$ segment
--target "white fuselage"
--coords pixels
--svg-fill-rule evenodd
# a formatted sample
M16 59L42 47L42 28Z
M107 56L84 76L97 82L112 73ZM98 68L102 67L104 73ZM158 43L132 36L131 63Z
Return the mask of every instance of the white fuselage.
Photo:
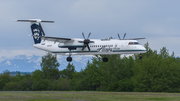
M71 41L56 42L47 40L42 40L41 43L32 45L36 48L49 52L61 55L69 55L69 52L72 55L89 55L112 54L136 54L145 53L146 51L146 49L135 40L120 40L116 39L104 40L96 39L92 39L90 40L95 42L93 43L89 43L89 46L91 51L89 51L87 47L82 51L83 43L79 43L78 41L82 41L85 39L75 39Z

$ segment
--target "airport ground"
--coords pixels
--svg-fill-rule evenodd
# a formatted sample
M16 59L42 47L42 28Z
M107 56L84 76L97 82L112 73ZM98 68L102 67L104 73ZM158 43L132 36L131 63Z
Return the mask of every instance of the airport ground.
M180 93L158 93L140 92L105 92L87 91L1 91L0 94L0 101L60 101L58 100L63 101L180 101Z

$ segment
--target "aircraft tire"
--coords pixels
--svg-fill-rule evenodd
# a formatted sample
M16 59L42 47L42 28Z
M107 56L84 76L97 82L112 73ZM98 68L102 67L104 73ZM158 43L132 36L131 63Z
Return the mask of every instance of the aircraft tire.
M69 58L68 56L66 60L69 62L73 61L72 60L72 57L69 56Z
M142 59L141 53L138 57L138 59Z
M104 57L103 60L103 62L108 62L108 58L106 57Z

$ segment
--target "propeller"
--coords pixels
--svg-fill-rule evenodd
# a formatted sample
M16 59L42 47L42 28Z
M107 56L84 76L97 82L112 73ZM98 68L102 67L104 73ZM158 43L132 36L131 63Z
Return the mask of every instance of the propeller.
M146 39L144 38L137 38L125 39L126 33L124 34L123 39L121 39L119 34L118 32L118 36L119 40L137 40Z
M84 43L82 50L82 51L87 47L90 53L90 50L91 52L89 45L89 43L94 43L94 41L90 41L89 36L90 38L91 32L89 34L86 40L84 33L82 31L82 36L84 37L84 41L79 41L79 43Z
M119 40L121 40L119 33L118 34Z
M125 32L123 39L125 38L126 34Z
M124 39L126 35L126 33L125 33L122 40L124 40ZM118 34L119 40L121 40L119 33Z

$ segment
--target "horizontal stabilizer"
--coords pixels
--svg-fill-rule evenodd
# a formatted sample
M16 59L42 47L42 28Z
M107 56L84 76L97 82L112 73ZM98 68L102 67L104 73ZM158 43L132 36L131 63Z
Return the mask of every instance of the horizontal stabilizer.
M31 19L27 20L17 20L15 21L22 22L39 22L37 23L43 22L50 23L54 23L54 21L47 21L39 19Z

